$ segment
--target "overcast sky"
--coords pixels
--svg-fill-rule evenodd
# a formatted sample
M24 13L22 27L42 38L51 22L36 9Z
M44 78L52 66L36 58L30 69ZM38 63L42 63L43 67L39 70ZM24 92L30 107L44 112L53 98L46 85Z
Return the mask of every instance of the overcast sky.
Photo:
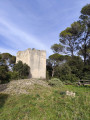
M0 51L1 53L6 52L8 52L14 55L16 55L17 51L21 51L26 49L29 48L33 48L47 51L47 56L48 56L53 53L52 52L50 48L54 43L59 43L59 33L67 27L69 27L71 23L78 20L80 13L81 8L87 4L90 3L90 0L0 0Z

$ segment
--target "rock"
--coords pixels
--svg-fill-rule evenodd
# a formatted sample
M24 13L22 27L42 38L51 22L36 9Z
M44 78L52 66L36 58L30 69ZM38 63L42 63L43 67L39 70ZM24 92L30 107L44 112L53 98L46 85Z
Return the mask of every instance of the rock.
M70 96L75 97L75 93L71 92L73 91L69 92L71 91L66 91L66 95Z

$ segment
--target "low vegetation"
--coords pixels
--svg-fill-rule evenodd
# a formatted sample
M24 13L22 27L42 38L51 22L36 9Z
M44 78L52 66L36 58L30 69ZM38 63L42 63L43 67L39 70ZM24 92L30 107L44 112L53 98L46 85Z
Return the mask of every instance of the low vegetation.
M49 85L57 87L63 87L64 85L62 81L59 81L61 80L57 78L53 78L47 82L49 82Z
M41 82L37 80L39 82L35 82L35 79L33 85L33 79L32 81L22 80L18 81L16 83L13 81L11 82L14 82L14 85L18 82L22 81L23 85L22 86L25 84L26 87L24 87L22 88L28 92L28 94L24 93L20 93L19 95L19 92L12 94L9 92L1 91L0 96L0 120L89 120L90 118L89 114L90 108L90 88L88 87L84 87L69 85L64 85L60 87L54 86L49 86L47 82L41 80ZM72 91L75 93L75 97L69 96L68 97L65 93L68 89L68 91ZM21 83L16 85L17 87L17 88L21 86ZM12 88L11 91L14 89L16 88ZM41 83L43 84L38 84ZM20 91L21 87L19 90ZM28 84L28 88L27 86ZM31 82L31 85L30 83ZM11 94L8 94L9 93Z

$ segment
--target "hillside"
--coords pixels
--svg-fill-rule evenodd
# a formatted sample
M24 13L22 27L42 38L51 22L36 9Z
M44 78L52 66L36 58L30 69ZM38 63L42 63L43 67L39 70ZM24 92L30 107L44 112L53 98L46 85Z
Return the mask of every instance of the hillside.
M35 79L25 79L23 80L14 80L7 84L1 84L0 87L0 91L1 93L10 94L30 94L30 91L36 88L34 87L37 85L44 87L50 87L47 82L43 81L45 80Z
M11 81L10 83L0 85L0 120L89 120L90 118L89 112L90 110L90 102L89 104L90 98L90 88L88 87L81 87L69 85L65 86L65 85L59 88L49 86L48 83L42 80L30 79L26 80ZM67 90L75 92L75 97L67 96L65 95L65 91Z

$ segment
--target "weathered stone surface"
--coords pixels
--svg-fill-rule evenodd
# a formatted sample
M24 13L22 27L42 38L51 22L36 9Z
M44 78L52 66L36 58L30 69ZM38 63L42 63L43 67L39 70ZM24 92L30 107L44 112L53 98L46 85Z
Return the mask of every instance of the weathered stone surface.
M42 50L30 49L30 48L24 51L19 51L17 54L16 59L16 63L20 60L24 63L28 64L30 67L30 73L29 78L41 78L45 79L46 77L46 51Z
M71 91L70 93L70 91L66 91L66 95L70 96L75 97L75 93Z

